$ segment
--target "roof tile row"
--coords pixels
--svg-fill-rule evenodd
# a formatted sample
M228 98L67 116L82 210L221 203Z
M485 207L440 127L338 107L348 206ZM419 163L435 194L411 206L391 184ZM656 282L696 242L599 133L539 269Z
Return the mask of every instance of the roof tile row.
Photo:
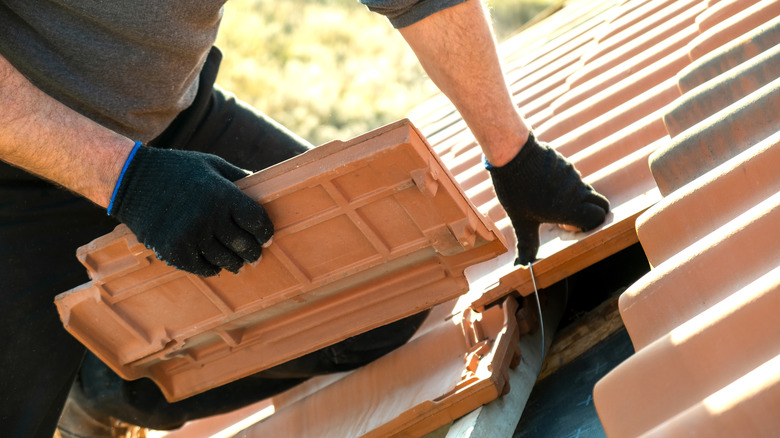
M780 83L777 78L780 31L780 1L719 2L697 20L703 34L690 49L694 63L678 74L678 84L683 96L665 109L664 122L671 137L649 158L654 177L665 198L637 219L637 234L654 269L632 286L620 298L620 313L638 352L599 381L594 392L594 401L608 436L774 436L780 423L775 413L780 406L780 374L778 370L780 324L775 315L780 305L780 233L776 230L780 215L780 127L776 115L780 106Z

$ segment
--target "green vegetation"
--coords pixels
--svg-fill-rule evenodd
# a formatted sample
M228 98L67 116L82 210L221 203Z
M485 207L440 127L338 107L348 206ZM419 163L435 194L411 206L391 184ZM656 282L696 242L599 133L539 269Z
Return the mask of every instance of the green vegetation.
M320 144L335 139L347 139L403 117L413 108L436 92L403 40L382 16L369 12L356 0L231 0L227 5L217 44L225 54L218 82L222 85L313 143ZM523 23L545 8L552 0L494 0L489 3L494 19L496 32L500 39L509 35Z
M554 0L488 0L487 2L490 10L495 32L497 36L498 41L502 41L516 33L521 26L532 19L552 5L561 2Z

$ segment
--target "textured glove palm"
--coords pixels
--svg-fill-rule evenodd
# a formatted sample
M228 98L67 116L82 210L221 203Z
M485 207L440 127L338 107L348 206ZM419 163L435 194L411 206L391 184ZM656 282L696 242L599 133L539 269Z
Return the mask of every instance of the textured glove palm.
M177 268L202 276L214 276L223 268L236 273L245 261L254 262L260 257L263 243L269 240L273 233L273 226L262 206L240 191L233 182L249 174L216 156L199 152L139 147L128 163L108 213L128 226L143 244L154 251L160 259Z
M610 207L607 199L581 180L580 175L568 160L546 144L537 142L532 133L527 142L513 160L501 167L488 167L498 199L510 218L517 238L517 257L514 263L524 265L534 261L539 247L539 227L541 223L550 223L572 225L586 232L602 224Z

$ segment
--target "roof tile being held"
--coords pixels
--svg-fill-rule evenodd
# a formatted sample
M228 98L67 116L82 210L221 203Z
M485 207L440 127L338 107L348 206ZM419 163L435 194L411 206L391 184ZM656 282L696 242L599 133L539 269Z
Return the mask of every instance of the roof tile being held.
M262 260L245 266L237 275L224 271L217 277L203 278L175 269L156 259L123 225L79 250L79 257L93 281L57 297L56 302L66 328L125 379L148 377L157 383L171 402L253 373L450 300L469 290L463 269L506 251L502 236L496 233L491 222L476 212L418 132L404 120L345 143L330 143L237 182L244 192L263 204L276 227L273 243L264 250Z

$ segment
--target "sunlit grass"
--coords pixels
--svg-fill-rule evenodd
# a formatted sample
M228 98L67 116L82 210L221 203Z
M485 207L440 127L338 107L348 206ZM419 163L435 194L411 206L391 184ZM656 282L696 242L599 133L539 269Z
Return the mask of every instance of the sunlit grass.
M406 116L411 109L434 94L437 90L425 75L414 56L401 37L382 16L369 12L356 0L231 0L227 5L217 44L225 55L218 81L222 85L316 145L338 138L346 139ZM495 0L490 2L499 38L510 35L512 31L547 6L551 0Z

